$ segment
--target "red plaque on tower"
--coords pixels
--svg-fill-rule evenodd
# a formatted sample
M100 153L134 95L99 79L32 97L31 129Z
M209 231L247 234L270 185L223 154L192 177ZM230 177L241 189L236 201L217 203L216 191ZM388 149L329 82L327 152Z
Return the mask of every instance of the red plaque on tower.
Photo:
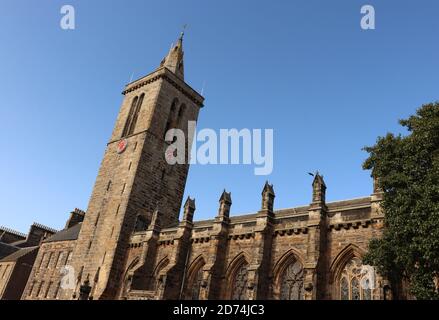
M125 139L124 139L120 141L117 146L117 153L120 154L124 152L125 151L128 144L128 141Z

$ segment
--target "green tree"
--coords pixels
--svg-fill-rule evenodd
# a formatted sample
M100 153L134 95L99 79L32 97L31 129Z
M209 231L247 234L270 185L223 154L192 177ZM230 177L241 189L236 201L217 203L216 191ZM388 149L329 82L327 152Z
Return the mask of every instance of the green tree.
M397 288L401 280L407 280L412 294L418 299L438 299L439 295L434 282L439 277L439 102L422 106L413 116L405 120L400 120L400 124L408 129L408 134L403 136L389 133L384 137L379 137L374 146L364 148L370 155L363 165L364 169L372 170L372 175L377 178L378 186L384 191L382 206L385 216L385 226L382 238L372 240L369 245L369 250L365 258L365 263L376 266L379 272L390 280L393 288Z

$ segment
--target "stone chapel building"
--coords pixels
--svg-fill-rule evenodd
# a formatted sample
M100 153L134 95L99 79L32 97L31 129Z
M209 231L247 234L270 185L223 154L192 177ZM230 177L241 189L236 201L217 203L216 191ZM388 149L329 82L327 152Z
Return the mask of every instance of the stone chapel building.
M384 217L379 204L383 196L376 187L371 195L355 199L327 202L325 198L326 186L322 175L316 172L310 193L311 204L301 207L274 210L275 192L273 186L267 183L263 186L260 210L252 214L229 217L232 201L231 194L225 191L220 195L218 213L210 220L194 222L195 200L190 198L185 200L182 220L178 221L189 165L168 165L165 159L165 151L170 142L164 141L165 133L172 128L179 128L188 134L187 121L196 121L203 104L203 97L184 81L183 34L155 71L127 85L123 92L124 98L112 135L108 143L86 212L77 209L72 212L65 228L42 241L34 259L26 286L22 290L21 299L286 299L327 299L364 300L389 298L390 287L387 281L376 275L369 287L362 285L362 257L367 249L369 240L381 235ZM65 280L69 272L74 272L69 281Z

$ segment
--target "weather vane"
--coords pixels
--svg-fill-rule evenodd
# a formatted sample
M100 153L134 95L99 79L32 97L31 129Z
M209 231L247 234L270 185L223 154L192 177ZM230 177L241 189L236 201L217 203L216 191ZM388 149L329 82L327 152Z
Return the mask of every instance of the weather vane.
M187 29L187 24L184 24L182 28L181 37L182 39L185 33L186 27Z

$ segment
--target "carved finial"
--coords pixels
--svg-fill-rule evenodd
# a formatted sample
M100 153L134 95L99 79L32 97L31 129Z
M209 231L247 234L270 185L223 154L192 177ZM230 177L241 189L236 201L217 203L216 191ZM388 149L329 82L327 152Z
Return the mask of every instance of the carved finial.
M224 189L222 194L219 200L220 202L224 202L228 204L232 204L231 193L226 192L226 190Z
M262 194L266 193L270 194L274 196L275 195L273 186L271 183L270 185L268 181L266 181L263 189Z
M317 171L316 171L312 185L313 187L313 194L312 201L315 203L325 203L326 185L324 181L323 176Z
M230 214L230 208L232 203L231 194L231 193L226 192L225 188L219 200L220 205L219 208L218 216L224 218L228 218Z
M188 196L184 206L184 211L183 220L186 221L192 222L193 220L193 216L196 208L195 205L195 199L192 199Z
M273 211L275 194L274 191L273 185L266 181L262 193L262 210L266 210Z

